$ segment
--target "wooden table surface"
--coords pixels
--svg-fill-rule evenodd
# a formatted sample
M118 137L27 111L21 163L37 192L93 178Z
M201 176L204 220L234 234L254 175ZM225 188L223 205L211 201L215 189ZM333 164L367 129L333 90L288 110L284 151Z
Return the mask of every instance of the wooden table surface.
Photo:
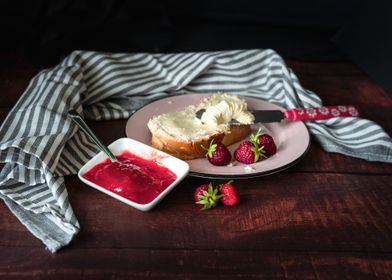
M392 279L392 164L371 162L342 155L324 152L316 142L312 141L308 154L296 165L280 173L264 177L236 181L241 193L242 202L236 207L218 207L210 211L200 211L192 202L193 189L210 180L188 177L151 212L140 212L84 185L76 176L67 176L66 181L71 203L81 225L81 230L72 243L55 254L46 251L42 243L31 234L11 213L4 203L0 202L0 279L135 279L144 278L194 279L201 278L252 279L257 278L322 279ZM363 117L378 123L392 136L392 98L354 65L338 63L317 63L288 61L289 66L295 71L304 87L314 91L321 96L325 104L354 104L358 106ZM39 71L13 53L1 53L0 58L0 124L27 86L31 78ZM107 144L124 135L125 119L120 121L89 122Z

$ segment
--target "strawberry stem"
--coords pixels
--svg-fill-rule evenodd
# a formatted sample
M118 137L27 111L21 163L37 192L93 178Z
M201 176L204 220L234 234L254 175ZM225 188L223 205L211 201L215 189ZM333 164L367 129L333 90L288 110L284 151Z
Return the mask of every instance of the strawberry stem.
M205 158L212 157L212 155L216 150L217 146L218 145L213 143L215 139L213 138L210 143L208 148L206 148L202 145L201 144L202 149L206 150L207 151L205 155L207 157Z
M260 144L259 140L259 136L263 135L264 133L262 129L260 127L257 132L255 133L257 134L251 134L250 137L250 141L255 144L259 145Z
M266 151L264 150L264 146L259 147L257 143L251 142L253 143L253 147L251 149L253 152L255 156L254 157L254 162L255 162L259 161L260 157L261 156L265 158L267 158L266 154L265 156Z
M219 190L218 189L213 187L212 183L210 183L208 187L208 190L203 192L203 194L199 194L198 196L200 200L195 203L203 205L202 211L203 210L204 210L212 208L216 206L218 202L218 201L224 196L220 194L218 195Z

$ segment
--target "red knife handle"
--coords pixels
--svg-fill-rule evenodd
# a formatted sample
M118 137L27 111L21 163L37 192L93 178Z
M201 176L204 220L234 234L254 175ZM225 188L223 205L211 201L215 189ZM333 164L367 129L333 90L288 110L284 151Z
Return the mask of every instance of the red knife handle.
M359 117L359 112L357 108L351 105L347 106L340 105L338 106L329 106L310 108L297 108L284 111L285 118L295 121L314 120L322 120L337 117Z

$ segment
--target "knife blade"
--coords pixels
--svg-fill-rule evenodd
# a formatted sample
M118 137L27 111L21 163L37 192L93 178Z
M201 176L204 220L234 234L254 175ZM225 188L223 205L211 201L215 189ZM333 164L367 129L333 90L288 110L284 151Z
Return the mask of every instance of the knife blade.
M275 122L279 122L286 119L293 121L302 121L323 120L332 118L337 117L358 117L359 113L358 109L352 105L339 105L335 106L329 106L306 108L297 108L286 110L248 110L253 114L255 118L255 122L268 123ZM205 110L203 109L196 112L196 116L200 119Z

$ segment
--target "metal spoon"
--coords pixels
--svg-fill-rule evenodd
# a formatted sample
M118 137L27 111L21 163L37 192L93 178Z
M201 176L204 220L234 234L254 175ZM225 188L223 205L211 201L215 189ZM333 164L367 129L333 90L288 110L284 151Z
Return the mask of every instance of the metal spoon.
M106 147L98 137L89 127L80 115L79 113L74 110L70 110L68 113L69 117L87 134L102 151L109 157L112 162L116 162L118 161L111 151Z

